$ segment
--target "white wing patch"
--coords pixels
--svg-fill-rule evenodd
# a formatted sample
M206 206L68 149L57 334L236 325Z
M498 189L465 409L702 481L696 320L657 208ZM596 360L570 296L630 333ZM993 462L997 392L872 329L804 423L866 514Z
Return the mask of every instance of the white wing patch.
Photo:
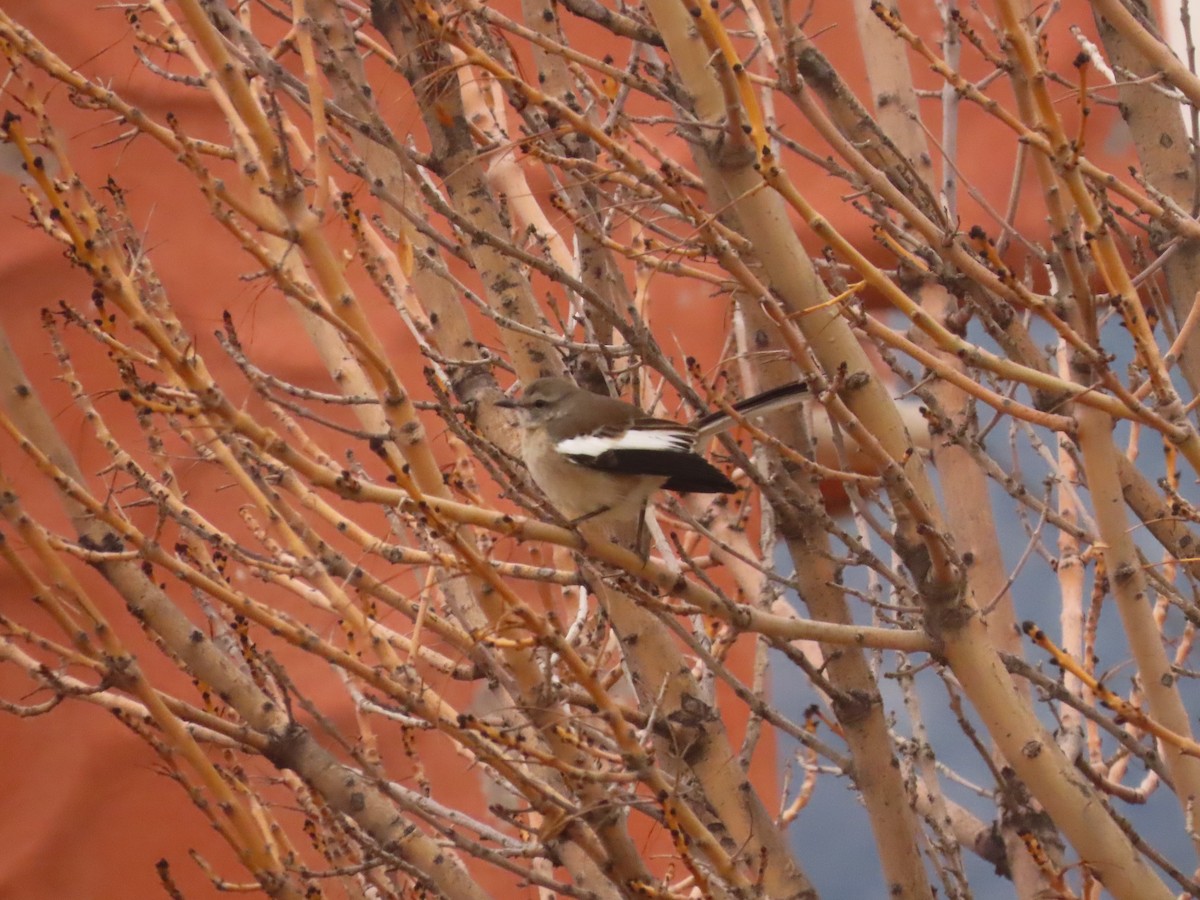
M687 430L647 429L633 428L616 435L592 434L578 436L560 441L555 447L558 452L569 457L578 456L596 458L608 451L637 450L688 452L692 450L695 438L694 432Z

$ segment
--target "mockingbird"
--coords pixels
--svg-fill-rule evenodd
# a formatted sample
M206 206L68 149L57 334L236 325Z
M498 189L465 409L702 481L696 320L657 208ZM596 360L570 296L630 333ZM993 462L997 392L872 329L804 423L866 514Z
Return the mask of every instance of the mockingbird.
M519 410L522 429L522 454L530 475L558 510L575 523L595 519L609 526L619 540L632 524L640 533L643 511L652 494L659 489L697 493L732 493L737 489L729 478L697 452L697 443L733 424L726 413L713 413L698 420L695 426L647 416L638 406L582 389L565 378L543 377L529 384L519 400L505 399L496 405ZM776 388L734 405L743 415L756 415L796 403L796 397L806 391L806 384L796 383Z

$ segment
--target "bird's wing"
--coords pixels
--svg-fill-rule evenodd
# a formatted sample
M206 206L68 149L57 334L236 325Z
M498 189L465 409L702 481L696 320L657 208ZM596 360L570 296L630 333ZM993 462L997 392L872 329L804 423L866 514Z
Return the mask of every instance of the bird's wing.
M661 477L667 479L663 487L682 492L727 493L737 490L726 476L693 451L697 435L694 429L669 420L644 417L634 419L621 426L608 425L588 433L559 441L555 449L573 463L614 474Z
M691 453L696 437L695 429L669 420L644 417L635 419L621 425L605 425L590 432L562 440L556 445L559 452L569 457L583 457L577 461L587 465L588 458L595 458L612 451L633 450Z

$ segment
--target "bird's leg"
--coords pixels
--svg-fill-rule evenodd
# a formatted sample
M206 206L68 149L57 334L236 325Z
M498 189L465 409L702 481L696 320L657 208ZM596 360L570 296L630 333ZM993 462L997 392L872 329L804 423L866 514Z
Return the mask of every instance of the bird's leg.
M612 542L635 553L642 563L648 562L651 546L651 533L646 522L646 506L643 505L635 519L629 518L622 518L618 520L608 520L607 525L608 539Z
M633 548L643 563L649 560L651 540L651 533L647 519L648 507L644 504L637 519L637 528Z

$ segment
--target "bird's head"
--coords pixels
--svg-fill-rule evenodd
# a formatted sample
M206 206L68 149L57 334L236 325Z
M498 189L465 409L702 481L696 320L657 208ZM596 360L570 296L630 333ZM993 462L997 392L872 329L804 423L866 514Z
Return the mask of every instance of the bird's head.
M567 413L570 407L569 399L581 390L565 378L551 377L543 377L534 381L525 388L520 399L507 399L499 401L496 405L505 408L512 408L518 410L524 427L531 428L544 424Z

